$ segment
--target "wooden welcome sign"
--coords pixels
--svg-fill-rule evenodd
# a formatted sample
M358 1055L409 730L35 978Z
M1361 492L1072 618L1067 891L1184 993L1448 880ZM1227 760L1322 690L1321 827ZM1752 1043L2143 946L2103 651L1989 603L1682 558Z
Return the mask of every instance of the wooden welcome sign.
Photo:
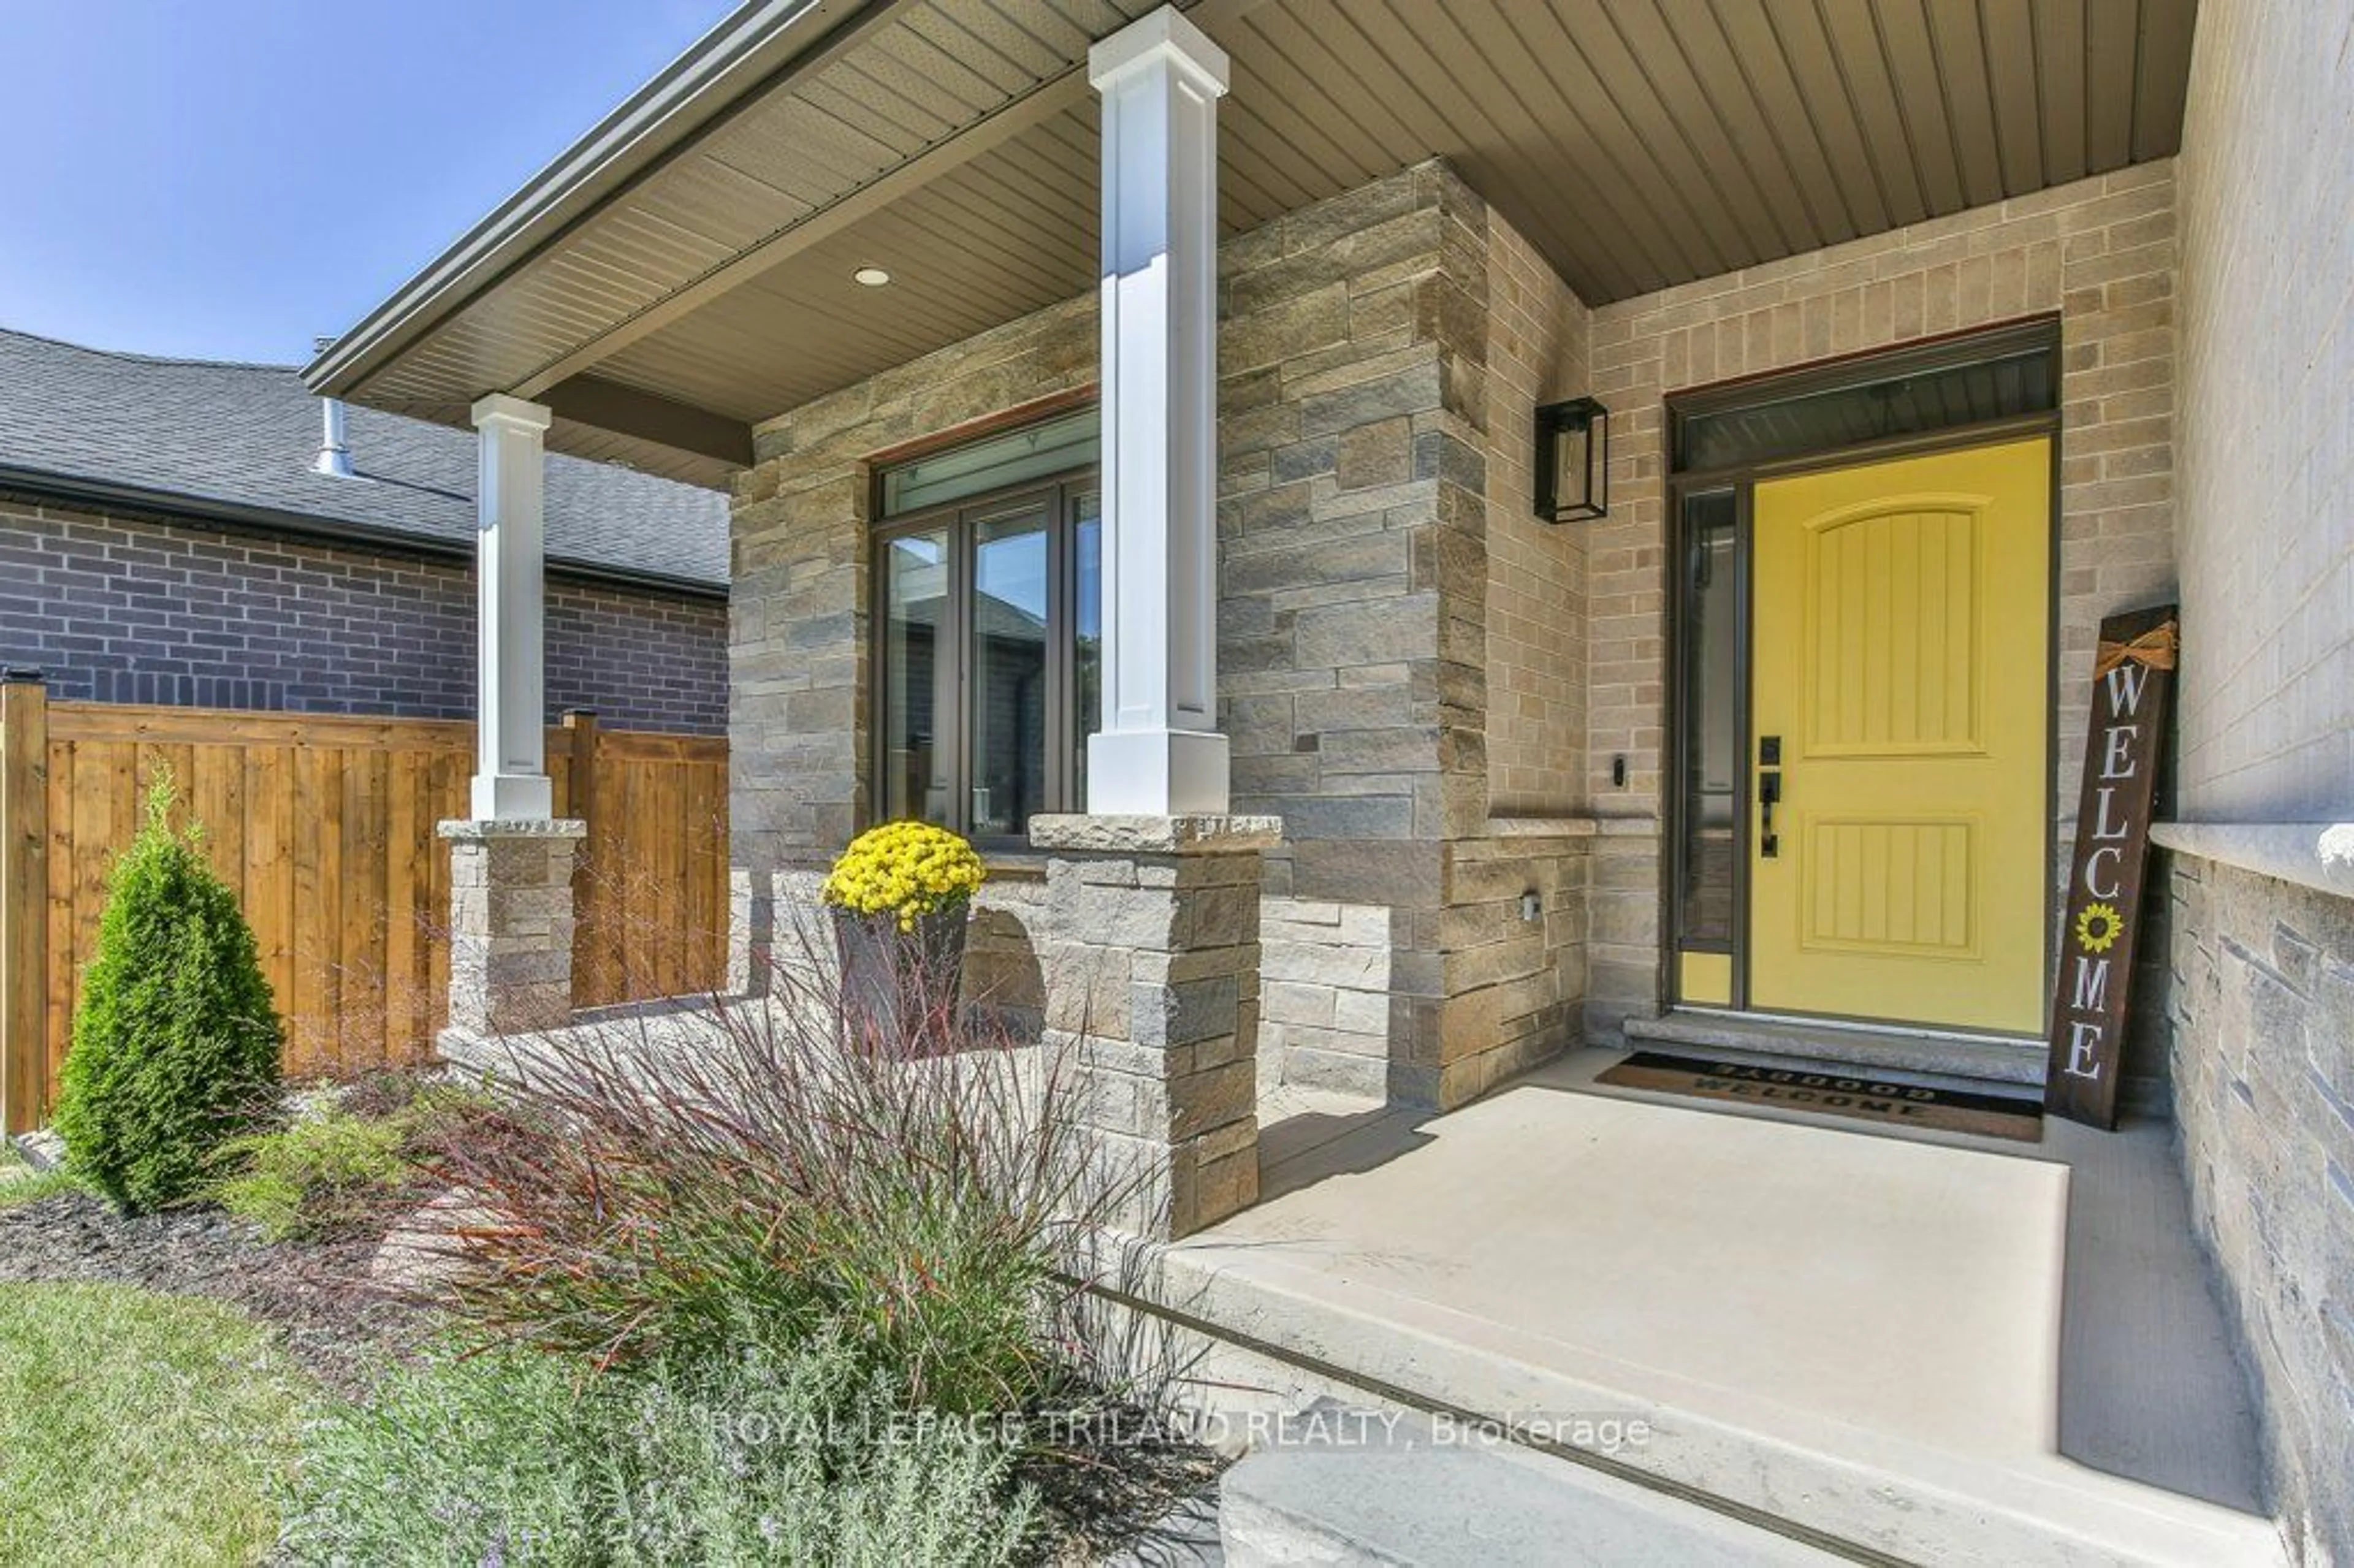
M2166 724L2178 653L2178 609L2170 605L2112 617L2102 622L2094 674L2092 713L2050 1034L2045 1107L2053 1114L2105 1128L2114 1128L2155 787L2166 744Z

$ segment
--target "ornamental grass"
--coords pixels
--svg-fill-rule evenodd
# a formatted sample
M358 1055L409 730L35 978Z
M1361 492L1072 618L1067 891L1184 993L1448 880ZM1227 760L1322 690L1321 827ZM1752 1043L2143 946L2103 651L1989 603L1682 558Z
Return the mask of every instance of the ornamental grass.
M1001 1028L986 1011L904 1021L901 1037L850 1039L833 967L813 939L797 962L778 964L767 1000L719 1002L686 1026L647 1017L517 1042L495 1067L502 1103L429 1157L433 1171L478 1210L459 1240L470 1265L451 1287L461 1318L482 1340L583 1355L600 1366L681 1365L729 1351L746 1321L763 1322L783 1343L826 1334L919 1408L965 1415L1028 1411L1074 1387L1109 1382L1084 1352L1071 1255L1127 1205L1133 1184L1107 1177L1083 1138L1074 1085L1061 1059ZM925 1054L944 1033L959 1045L948 1055Z

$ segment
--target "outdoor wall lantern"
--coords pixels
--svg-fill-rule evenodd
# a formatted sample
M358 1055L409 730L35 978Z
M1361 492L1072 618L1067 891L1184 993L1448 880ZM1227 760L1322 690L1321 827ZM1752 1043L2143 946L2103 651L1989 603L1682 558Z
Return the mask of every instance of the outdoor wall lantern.
M1607 514L1608 409L1594 397L1580 397L1538 407L1535 413L1535 515L1551 524L1596 519Z

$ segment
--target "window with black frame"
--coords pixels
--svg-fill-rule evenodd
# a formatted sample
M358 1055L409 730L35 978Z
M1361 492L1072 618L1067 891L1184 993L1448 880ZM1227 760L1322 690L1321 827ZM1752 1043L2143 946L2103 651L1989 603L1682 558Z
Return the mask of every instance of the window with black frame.
M923 818L986 842L1019 839L1032 815L1084 809L1086 738L1097 727L1100 704L1100 514L1095 475L1096 418L1093 409L901 465L880 475L881 523L876 527L876 818Z
M1742 802L1739 699L1741 678L1741 583L1736 497L1732 490L1691 493L1683 499L1677 612L1682 645L1679 709L1681 727L1676 925L1681 948L1729 953L1734 933L1735 843Z

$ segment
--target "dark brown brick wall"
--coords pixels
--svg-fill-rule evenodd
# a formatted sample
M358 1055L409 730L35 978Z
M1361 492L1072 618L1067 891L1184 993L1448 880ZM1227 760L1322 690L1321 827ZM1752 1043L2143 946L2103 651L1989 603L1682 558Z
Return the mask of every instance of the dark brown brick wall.
M0 663L41 668L57 699L439 717L469 717L473 702L474 592L470 570L461 564L144 518L95 514L0 496ZM724 731L727 699L725 603L550 577L546 627L547 686L550 718L567 707L594 707L610 726L705 733Z

